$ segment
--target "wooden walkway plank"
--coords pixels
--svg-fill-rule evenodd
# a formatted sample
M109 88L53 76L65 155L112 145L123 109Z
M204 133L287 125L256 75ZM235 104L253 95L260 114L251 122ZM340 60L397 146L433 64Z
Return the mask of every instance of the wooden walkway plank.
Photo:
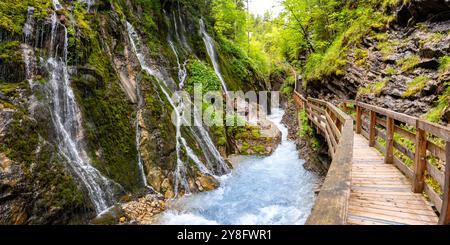
M411 182L393 165L384 163L384 158L375 148L369 147L369 142L361 135L355 134L354 139L351 189L347 219L347 224L362 225L426 225L437 224L438 218L431 206L420 193L413 193L411 187Z

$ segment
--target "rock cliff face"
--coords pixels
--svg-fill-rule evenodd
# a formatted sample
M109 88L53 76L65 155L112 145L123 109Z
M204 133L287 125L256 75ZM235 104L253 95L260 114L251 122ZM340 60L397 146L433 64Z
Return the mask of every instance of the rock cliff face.
M98 208L83 180L84 176L73 167L74 158L81 163L88 163L105 182L111 183L111 187L102 185L96 187L107 190L109 204L120 202L121 197L130 195L138 197L150 188L168 198L188 192L206 191L217 187L217 182L211 174L220 172L219 153L215 154L213 142L224 148L222 155L234 152L225 129L218 129L210 133L208 128L199 132L183 125L178 129L170 120L175 106L167 95L179 89L183 83L180 71L184 68L190 80L198 66L185 66L192 63L201 63L205 69L214 73L200 30L199 21L202 17L211 36L216 37L210 27L210 4L206 1L176 1L168 0L146 1L92 1L93 5L88 5L83 1L5 0L0 5L0 224L53 224L86 223L98 213ZM248 58L232 50L222 48L220 39L215 42L223 77L231 88L245 90L260 90L264 88L264 79L250 62L239 62ZM245 69L245 75L234 73L236 63ZM204 149L206 133L211 135L209 148ZM80 130L73 130L79 121L81 125ZM61 148L63 140L70 150ZM70 101L75 101L75 106L69 107ZM60 88L52 91L52 86ZM140 199L136 202L148 203ZM75 118L66 118L69 114Z
M333 100L337 98L357 99L366 102L414 116L425 117L432 121L450 123L448 104L449 96L448 84L449 78L448 62L450 53L450 22L449 9L450 5L447 1L427 0L429 1L412 0L394 9L387 10L395 13L395 20L387 26L376 30L378 34L365 37L362 42L351 48L348 53L347 64L343 69L342 75L334 75L316 83L308 83L308 94Z

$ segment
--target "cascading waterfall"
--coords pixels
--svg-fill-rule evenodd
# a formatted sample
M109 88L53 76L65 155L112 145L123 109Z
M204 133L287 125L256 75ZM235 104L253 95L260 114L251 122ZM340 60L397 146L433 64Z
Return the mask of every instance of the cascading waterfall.
M191 132L202 149L204 153L209 169L211 169L217 174L224 174L229 172L230 170L217 149L207 131L203 126L202 122L199 120L201 113L198 109L195 104L191 103L191 101L186 101L185 103L194 108L194 127L189 127ZM182 89L184 86L185 81L187 77L187 72L186 68L187 60L185 60L181 65L180 59L180 55L177 50L175 46L169 32L168 41L170 46L176 57L178 65L179 88ZM187 42L184 33L178 34L179 30L175 16L175 13L173 13L174 30L176 34L177 40L175 40L189 50L189 46ZM179 19L181 24L183 23L180 14ZM167 15L165 11L164 12L168 21L169 21L169 17ZM184 29L183 24L180 28Z
M28 7L27 12L27 19L25 24L23 28L24 39L23 41L28 44L29 43L33 33L34 19L33 20L34 11L34 7Z
M168 41L170 46L174 53L176 57L178 68L178 69L179 88L182 89L183 89L187 76L187 69L186 71L187 60L186 60L181 64L180 58L177 51L175 46L173 42L169 39Z
M87 6L87 8L86 8L89 13L92 7L95 3L95 0L82 0L79 2L82 2L86 4Z
M222 88L223 88L225 94L228 95L228 90L224 79L221 73L219 64L218 60L218 56L215 48L214 41L208 33L207 33L205 25L202 18L199 22L200 24L200 31L202 35L203 40L205 44L206 49L214 68L215 72L222 84Z
M90 160L83 146L83 135L81 119L81 113L76 103L75 97L70 85L70 80L67 66L68 44L68 35L66 27L57 21L56 14L52 14L52 19L51 38L51 48L50 57L46 62L48 71L50 75L50 80L47 85L48 91L48 95L51 100L52 117L58 136L60 153L67 159L69 165L78 178L81 180L87 192L95 207L96 212L100 213L105 210L114 203L114 196L112 188L116 184L106 178L96 169L90 164ZM54 48L58 28L64 28L64 47L62 56L58 56L57 52L58 48L58 43Z
M184 108L187 102L183 100L179 100L179 103L175 103L172 99L166 87L162 83L164 79L161 73L150 67L145 60L145 57L140 48L142 44L138 35L131 24L127 23L128 34L134 51L141 65L141 68L155 77L161 90L166 97L174 111L176 125L176 145L177 165L174 176L175 196L177 196L179 192L179 188L180 184L184 188L186 193L189 193L190 188L186 176L186 172L187 170L185 164L181 158L182 148L185 149L187 157L193 161L201 172L205 174L212 175L211 171L203 164L188 145L181 133L181 128ZM226 169L227 173L228 168L215 147L210 137L202 127L197 127L203 129L204 133L202 134L198 133L196 138L203 137L201 141L197 142L211 142L204 145L200 144L205 150L205 156L208 160L208 162L214 162L211 158L215 159L214 163L219 164L221 169ZM211 151L214 155L211 157L206 153ZM188 127L192 130L194 127ZM208 149L210 148L215 150Z
M26 78L29 83L29 84L32 89L33 85L32 78L35 72L36 68L36 59L35 55L34 50L31 45L30 46L33 33L34 20L33 17L34 13L34 9L33 7L29 7L28 9L27 18L26 22L23 28L23 44L21 44L21 48L23 52L24 57Z
M142 44L138 35L131 24L127 22L127 28L129 36L130 41L133 49L140 63L141 68L151 75L155 77L161 90L164 94L169 102L174 111L176 123L176 148L177 164L174 177L174 193L176 197L179 192L179 186L181 185L184 189L186 193L190 193L190 189L189 185L187 181L186 172L187 171L184 163L181 158L181 153L182 145L186 150L187 156L197 164L200 171L207 169L203 165L198 159L190 148L187 147L186 140L182 137L181 130L181 118L183 115L179 112L183 111L184 104L182 103L175 104L165 86L160 82L164 80L160 73L149 66L145 60L145 55L141 52L140 48Z
M136 92L137 96L138 108L136 114L135 124L136 130L136 143L138 159L138 165L141 175L142 180L145 187L149 187L147 179L145 173L144 166L141 155L140 147L141 141L140 143L141 132L139 123L139 119L141 115L141 112L143 103L143 99L141 95L139 84L138 82L136 85Z
M63 8L59 1L60 0L52 0L53 5L55 10L57 11L62 9Z

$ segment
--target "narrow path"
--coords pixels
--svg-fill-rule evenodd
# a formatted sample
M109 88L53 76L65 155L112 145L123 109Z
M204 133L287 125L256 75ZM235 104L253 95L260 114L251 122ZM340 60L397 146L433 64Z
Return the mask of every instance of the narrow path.
M351 192L350 196L347 223L358 225L400 225L404 224L417 225L433 225L438 222L438 218L431 206L420 193L413 193L411 190L411 182L393 165L384 163L384 157L375 148L369 147L368 141L361 135L355 134L354 137Z

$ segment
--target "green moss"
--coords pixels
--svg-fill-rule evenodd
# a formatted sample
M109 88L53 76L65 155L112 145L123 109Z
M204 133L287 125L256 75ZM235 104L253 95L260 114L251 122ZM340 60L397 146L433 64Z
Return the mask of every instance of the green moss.
M392 75L397 74L398 70L392 67L390 67L386 69L385 72L390 75Z
M18 88L25 87L26 85L24 82L20 83L6 83L0 82L0 92L5 95L7 96L11 96L11 97L16 95L16 92Z
M412 54L400 59L395 63L399 66L400 66L402 71L407 72L408 72L414 69L420 62L420 57L417 55Z
M219 146L225 146L227 145L227 141L226 128L223 126L217 126L215 125L210 128L210 130L212 135L215 140L216 144Z
M136 160L137 156L135 141L133 114L134 110L133 105L129 103L125 94L118 83L118 78L114 69L104 50L100 44L99 32L93 30L100 29L99 15L92 15L87 12L82 4L76 2L74 12L82 35L77 41L77 45L69 48L76 48L77 52L73 52L76 56L71 59L86 62L85 67L90 70L88 77L81 74L73 79L74 90L77 96L77 101L83 113L83 120L88 148L93 165L109 178L120 184L128 191L133 191L140 187L139 171Z
M381 54L384 59L387 59L390 55L394 53L398 45L400 45L400 41L398 40L391 40L387 41L383 41L378 43L377 47L380 51Z
M449 105L448 102L450 98L450 89L449 82L445 83L446 88L443 94L440 95L438 100L436 106L429 111L431 112L429 112L423 116L423 118L429 121L439 123L441 120L445 110L447 109Z
M387 79L373 83L367 85L366 87L360 88L358 93L363 95L368 94L373 94L377 95L381 94L381 93L386 86L388 81Z
M365 66L367 58L368 58L369 52L367 49L355 49L354 51L355 59L355 63L360 66Z
M22 61L22 55L19 50L20 46L20 42L16 41L1 41L0 44L0 61L3 62L11 62L18 63Z
M258 154L261 154L265 152L265 147L261 145L255 145L257 146L253 146L253 150Z
M21 165L21 169L24 171L26 179L30 184L26 184L27 192L33 192L38 191L32 188L39 188L39 199L43 203L34 208L38 208L32 212L45 212L45 210L41 210L49 207L63 210L67 212L73 211L78 208L84 207L86 202L83 193L71 176L65 169L63 160L56 154L57 148L45 142L43 139L48 139L48 121L39 121L29 118L25 110L18 110L14 115L13 119L6 136L0 147L0 151L6 154L7 157Z
M262 136L260 130L256 128L251 130L251 134L253 138L260 138Z
M27 16L27 10L29 6L35 7L34 16L35 20L41 20L45 18L49 15L52 4L52 2L47 0L2 0L0 3L0 29L3 29L9 32L13 35L22 35L22 29L25 23Z
M444 56L439 59L440 62L439 71L441 74L450 72L450 56Z
M402 95L402 97L407 98L416 94L422 90L426 85L426 83L431 79L425 76L419 76L415 78L412 81L407 84L407 89Z
M242 145L241 150L241 154L248 154L248 150L250 149L250 144L246 142L243 142Z

